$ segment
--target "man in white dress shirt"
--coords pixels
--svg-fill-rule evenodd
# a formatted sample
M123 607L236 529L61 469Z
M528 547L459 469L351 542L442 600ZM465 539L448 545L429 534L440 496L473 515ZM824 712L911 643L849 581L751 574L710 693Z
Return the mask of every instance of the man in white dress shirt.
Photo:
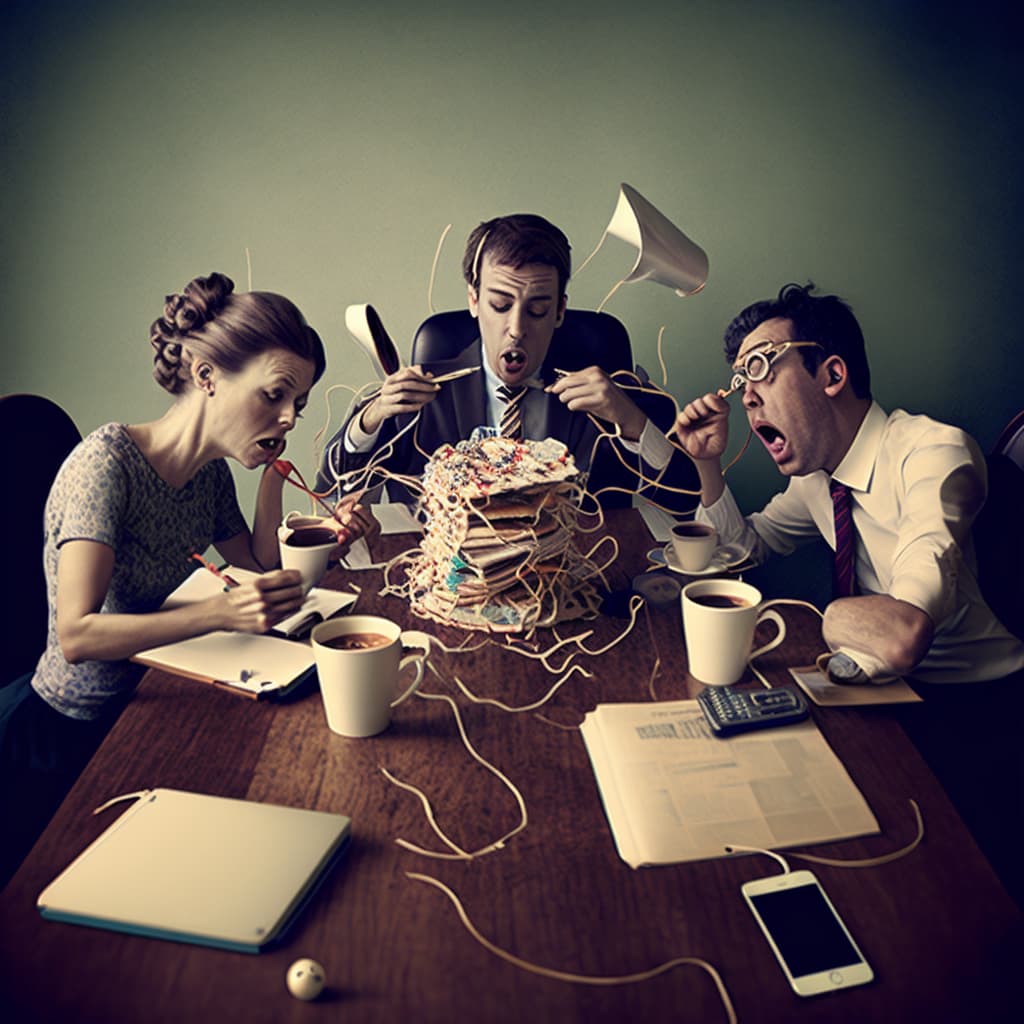
M960 429L899 410L887 414L872 398L863 336L853 313L837 296L813 296L813 286L787 285L774 300L757 302L742 311L726 329L724 347L749 425L789 484L760 512L744 517L723 480L721 462L728 438L729 401L722 392L707 394L689 403L677 418L676 435L699 469L702 499L696 518L715 524L724 543L743 543L760 563L773 553L786 554L820 536L837 549L833 487L845 484L852 518L852 587L831 601L825 610L823 632L833 655L828 674L837 682L883 682L898 674L928 683L974 682L1002 678L1024 667L1024 644L1005 629L985 603L977 582L970 526L986 498L986 463L976 443Z
M905 707L900 720L948 792L1012 895L1024 906L1024 878L1019 869L1024 803L1024 763L1016 708L1024 689L1024 644L995 617L978 587L971 526L986 497L987 465L975 442L960 429L899 410L887 414L873 399L863 336L852 311L837 296L813 296L813 286L787 285L775 299L754 303L736 316L725 332L724 349L734 374L731 390L707 394L686 405L677 419L676 434L698 467L702 499L695 518L715 524L724 542L746 544L759 562L822 536L837 553L833 582L839 593L824 611L823 636L831 652L827 673L837 684L879 683L905 675L925 702ZM789 484L760 512L744 517L723 481L721 461L728 438L729 399L733 392L740 396L749 425ZM841 550L852 556L844 575Z

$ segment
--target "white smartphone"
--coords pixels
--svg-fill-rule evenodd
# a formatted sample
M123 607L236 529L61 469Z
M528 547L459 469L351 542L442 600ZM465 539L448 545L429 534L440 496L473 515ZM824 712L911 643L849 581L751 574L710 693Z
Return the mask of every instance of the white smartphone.
M800 870L746 882L741 890L795 992L803 997L866 983L873 979L873 972L817 880L810 871Z

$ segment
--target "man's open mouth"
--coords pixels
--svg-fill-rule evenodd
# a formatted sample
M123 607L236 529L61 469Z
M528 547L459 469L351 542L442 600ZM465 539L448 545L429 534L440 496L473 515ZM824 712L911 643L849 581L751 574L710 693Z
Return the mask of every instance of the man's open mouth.
M527 361L526 355L521 349L507 349L501 353L501 358L507 368L512 372L516 372L523 368Z
M775 427L769 424L762 424L756 428L756 432L770 453L774 455L781 454L785 447L786 443L785 435Z

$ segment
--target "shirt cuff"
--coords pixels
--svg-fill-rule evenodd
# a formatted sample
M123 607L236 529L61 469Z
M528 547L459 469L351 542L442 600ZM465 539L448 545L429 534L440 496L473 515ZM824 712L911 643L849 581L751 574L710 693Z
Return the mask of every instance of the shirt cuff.
M352 416L344 437L344 447L346 452L353 453L363 453L372 449L380 432L380 427L372 433L365 432L361 427L362 408Z
M695 515L697 521L713 525L718 531L721 539L741 533L746 527L745 519L727 485L717 501L708 506L698 505Z
M674 447L652 421L647 418L638 442L623 439L622 443L627 450L633 453L638 453L645 463L656 470L661 471L668 465L675 451Z

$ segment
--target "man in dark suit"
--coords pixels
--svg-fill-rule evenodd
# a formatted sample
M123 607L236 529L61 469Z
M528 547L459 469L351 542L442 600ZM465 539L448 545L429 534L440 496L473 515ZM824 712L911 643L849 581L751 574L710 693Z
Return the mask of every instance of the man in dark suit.
M389 473L419 477L427 459L440 445L466 439L478 426L529 439L556 438L567 445L581 471L589 472L588 489L605 505L628 504L632 492L641 491L657 503L681 515L692 512L696 496L677 492L697 489L693 463L668 442L664 433L673 423L674 404L667 396L624 390L596 365L561 375L545 363L553 333L563 320L567 301L566 288L571 270L570 246L563 232L540 216L524 214L496 218L479 225L469 236L463 260L470 312L479 322L480 338L451 361L400 369L386 377L378 394L357 409L327 447L317 487L325 491L342 476L371 464L386 467ZM434 380L460 369L477 371L440 384ZM603 438L592 416L619 439Z

